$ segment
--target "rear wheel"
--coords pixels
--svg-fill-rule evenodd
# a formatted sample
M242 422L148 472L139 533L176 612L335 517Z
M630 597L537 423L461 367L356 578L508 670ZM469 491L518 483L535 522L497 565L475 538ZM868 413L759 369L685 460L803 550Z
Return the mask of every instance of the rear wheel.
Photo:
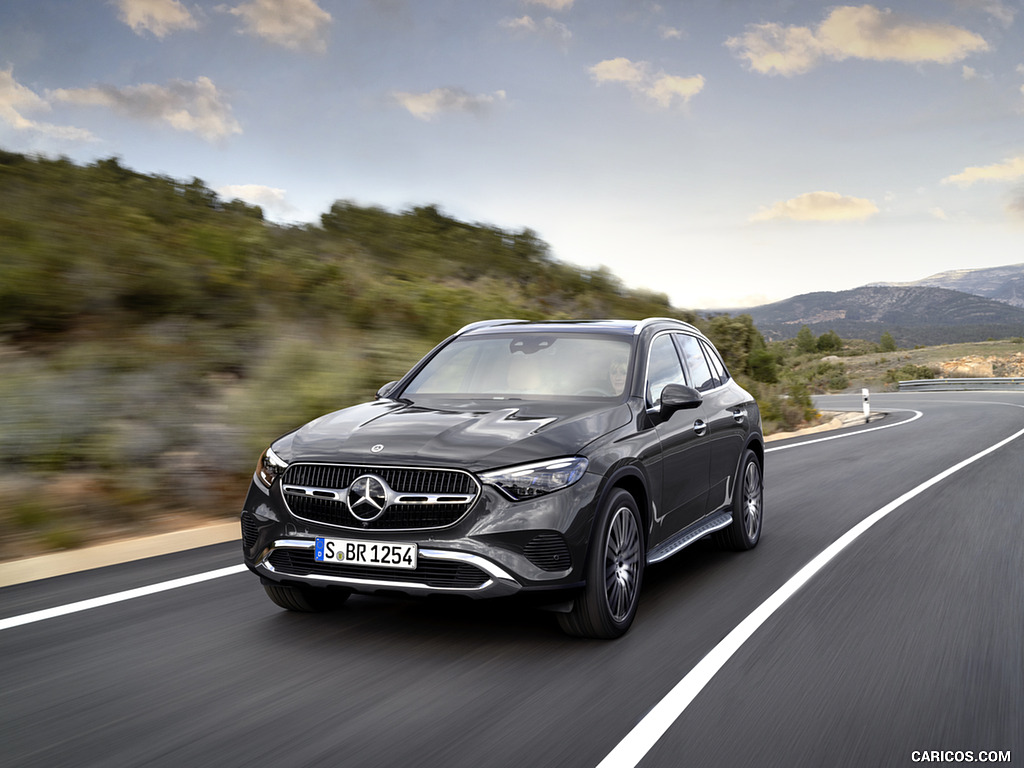
M340 606L345 602L351 593L347 590L341 589L305 587L275 584L264 584L264 588L267 595L276 605L287 610L301 612L319 612L331 610Z
M586 568L587 583L582 594L577 597L570 612L557 615L563 630L570 635L599 639L609 639L619 637L627 631L635 616L641 587L645 560L640 516L635 500L628 492L618 489L605 501L595 525L595 531Z
M763 519L763 479L760 462L752 450L747 449L744 454L735 485L733 500L733 521L728 527L714 535L721 548L739 551L748 550L754 547L759 541Z

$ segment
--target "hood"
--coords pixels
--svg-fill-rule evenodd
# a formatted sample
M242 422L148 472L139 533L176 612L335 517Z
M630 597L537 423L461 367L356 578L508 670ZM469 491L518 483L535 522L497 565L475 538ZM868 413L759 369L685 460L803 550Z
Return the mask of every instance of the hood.
M275 450L287 461L455 467L476 471L577 454L591 441L631 421L631 411L625 403L612 405L581 402L479 401L431 406L383 400L356 406L325 415L275 442Z

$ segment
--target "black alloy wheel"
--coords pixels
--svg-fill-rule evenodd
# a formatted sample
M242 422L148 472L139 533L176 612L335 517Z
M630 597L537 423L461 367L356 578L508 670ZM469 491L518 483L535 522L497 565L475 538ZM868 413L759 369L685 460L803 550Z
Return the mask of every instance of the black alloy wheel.
M595 534L586 566L587 585L576 599L570 612L558 614L558 620L563 630L570 635L599 639L611 639L619 637L627 631L635 616L642 584L645 559L640 515L635 500L626 490L616 489L604 503L595 523Z
M736 480L733 497L733 521L728 527L715 534L717 543L724 549L739 551L749 550L756 546L760 538L763 519L763 476L760 462L753 450L747 449L744 454Z

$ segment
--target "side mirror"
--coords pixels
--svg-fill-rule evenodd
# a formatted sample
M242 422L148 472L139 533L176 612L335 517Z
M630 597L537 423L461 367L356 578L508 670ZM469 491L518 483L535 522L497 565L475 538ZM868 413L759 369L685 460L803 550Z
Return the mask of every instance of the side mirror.
M696 389L680 384L667 384L662 391L660 401L662 416L668 417L673 411L697 408L702 404L702 396Z
M390 392L392 391L397 383L397 380L386 383L376 392L376 399L383 399L388 397Z

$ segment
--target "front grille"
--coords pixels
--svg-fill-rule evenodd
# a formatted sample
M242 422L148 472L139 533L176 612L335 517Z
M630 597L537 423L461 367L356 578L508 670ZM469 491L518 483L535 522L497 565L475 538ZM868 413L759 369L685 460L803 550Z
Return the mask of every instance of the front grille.
M269 562L276 571L286 575L303 576L314 575L369 579L374 581L415 583L429 586L468 589L482 586L490 578L482 570L470 564L452 561L419 559L416 570L392 569L333 563L316 563L312 550L303 550L279 548L269 556Z
M293 514L304 519L335 526L363 530L400 530L438 528L449 526L457 522L468 512L479 496L480 486L467 471L374 466L315 464L294 464L289 466L281 480L282 485L316 489L316 495L285 491L285 500ZM352 515L344 498L346 489L362 475L372 475L384 481L395 495L410 497L418 495L437 497L436 503L393 503L387 506L382 515L371 521L363 521ZM444 496L469 497L468 501L462 500L453 503Z
M552 531L538 534L526 544L522 552L529 561L538 567L546 571L559 571L569 569L571 565L571 558L569 548L563 536L556 532Z

